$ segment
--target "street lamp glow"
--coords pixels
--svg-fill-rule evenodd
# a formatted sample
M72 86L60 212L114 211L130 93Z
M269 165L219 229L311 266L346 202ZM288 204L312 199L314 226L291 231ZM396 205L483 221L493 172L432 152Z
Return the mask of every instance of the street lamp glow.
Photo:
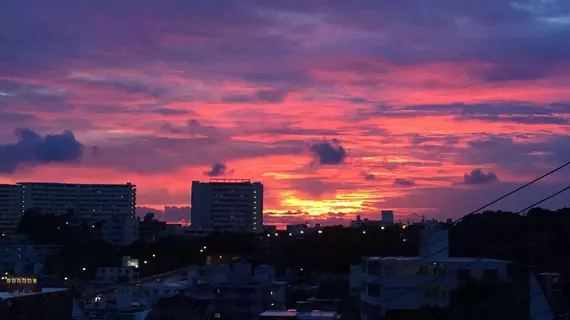
M201 254L203 251L203 249L200 249Z
M324 232L322 230L318 230L318 233L321 234Z
M146 260L144 260L143 263L146 264L149 262Z
M207 249L207 246L204 246L203 248L204 250Z
M84 267L83 266L82 271L86 271L86 267Z
M156 254L152 254L153 259L155 256L156 258Z
M384 230L386 228L383 226L381 226L381 230Z
M68 279L68 277L64 277L64 280L67 281Z
M292 236L292 233L289 233L289 236Z
M363 234L367 234L366 233L365 229L364 231L362 231Z

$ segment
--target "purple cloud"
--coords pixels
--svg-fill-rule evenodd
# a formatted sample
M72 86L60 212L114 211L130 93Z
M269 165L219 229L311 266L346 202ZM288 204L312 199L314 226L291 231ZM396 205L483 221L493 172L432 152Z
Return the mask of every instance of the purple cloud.
M84 146L77 140L71 131L65 131L60 134L41 136L31 129L18 129L15 133L18 138L18 142L8 144L0 145L0 172L7 173L13 173L21 165L28 165L45 164L55 162L71 162L79 159L83 153Z
M467 173L464 175L463 182L465 184L473 185L478 184L484 184L498 181L498 178L496 174L492 172L485 173L480 169L475 169L470 172L472 173Z
M394 184L395 186L408 187L413 186L415 185L415 181L411 180L412 179L397 178L394 180Z
M346 150L342 147L337 139L334 139L330 141L324 141L314 144L310 146L310 151L314 154L315 158L315 163L323 165L337 165L342 164L345 160L347 156Z
M228 170L227 166L225 164L219 163L215 163L210 170L204 172L205 175L212 177L222 176L233 173L233 170Z

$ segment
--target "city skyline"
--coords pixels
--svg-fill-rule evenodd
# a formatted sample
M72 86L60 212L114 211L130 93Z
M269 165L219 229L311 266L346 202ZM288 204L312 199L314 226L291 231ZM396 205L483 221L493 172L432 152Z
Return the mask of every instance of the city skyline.
M313 221L317 223L349 222L357 214L377 220L382 209L394 210L397 221L415 213L430 218L456 218L569 160L570 64L570 9L564 1L541 2L445 1L426 7L416 0L404 9L393 2L348 2L340 0L301 2L229 1L220 6L179 1L133 1L84 3L68 0L47 3L4 1L0 16L0 60L9 62L0 64L0 184L27 181L86 183L124 183L129 181L138 186L137 203L142 211L173 206L188 210L191 181L214 178L247 179L265 184L265 221L272 223ZM568 168L492 207L515 211L559 189L570 176ZM562 196L543 204L547 209L567 205Z

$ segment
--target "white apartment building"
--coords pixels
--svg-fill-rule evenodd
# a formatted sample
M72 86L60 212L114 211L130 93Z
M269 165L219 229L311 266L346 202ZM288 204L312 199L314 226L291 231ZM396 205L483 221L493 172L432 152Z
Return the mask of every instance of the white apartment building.
M14 234L17 230L18 226L23 214L21 210L20 203L21 203L20 186L7 184L0 184L0 233L5 235Z
M102 226L102 239L106 242L112 245L119 246L126 246L130 245L135 242L139 240L139 221L133 218L129 218L121 219L116 218L111 220L104 222Z
M249 180L213 179L208 182L193 181L191 193L191 223L193 229L220 231L254 232L263 233L263 185L258 182L251 182Z
M46 213L64 214L71 208L74 214L74 221L91 223L97 221L106 220L110 220L114 218L135 218L136 196L136 186L130 183L122 184L83 184L53 183L21 182L17 184L21 187L21 212L31 209L36 209Z
M361 313L362 319L377 319L385 314L389 310L403 310L418 309L424 306L448 307L450 303L450 292L458 287L462 280L470 277L480 279L485 276L496 276L502 279L507 279L507 267L510 262L501 260L474 258L459 258L449 257L448 250L448 232L437 226L428 226L420 231L420 257L366 257L361 260Z

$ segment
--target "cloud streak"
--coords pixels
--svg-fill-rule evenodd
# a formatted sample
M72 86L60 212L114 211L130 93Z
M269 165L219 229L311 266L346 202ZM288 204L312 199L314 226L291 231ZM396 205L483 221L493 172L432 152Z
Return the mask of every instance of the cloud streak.
M189 186L179 176L194 180L236 172L242 177L264 182L266 188L264 204L272 222L309 218L332 222L358 214L373 216L389 206L399 215L445 213L452 201L454 214L473 199L483 200L490 195L485 189L498 190L527 181L570 158L570 92L570 30L563 17L570 15L569 1L553 0L547 5L541 1L443 0L426 7L422 0L411 0L404 9L397 1L261 1L168 1L159 4L150 0L78 2L70 0L38 1L5 1L0 14L0 127L0 184L26 180L106 183L131 181L137 184L139 205L163 211L165 206L187 207ZM553 185L569 177L562 172L549 183ZM279 213L303 211L308 216L279 215ZM343 212L345 216L328 217L329 212ZM31 128L19 133L14 141L14 129Z

